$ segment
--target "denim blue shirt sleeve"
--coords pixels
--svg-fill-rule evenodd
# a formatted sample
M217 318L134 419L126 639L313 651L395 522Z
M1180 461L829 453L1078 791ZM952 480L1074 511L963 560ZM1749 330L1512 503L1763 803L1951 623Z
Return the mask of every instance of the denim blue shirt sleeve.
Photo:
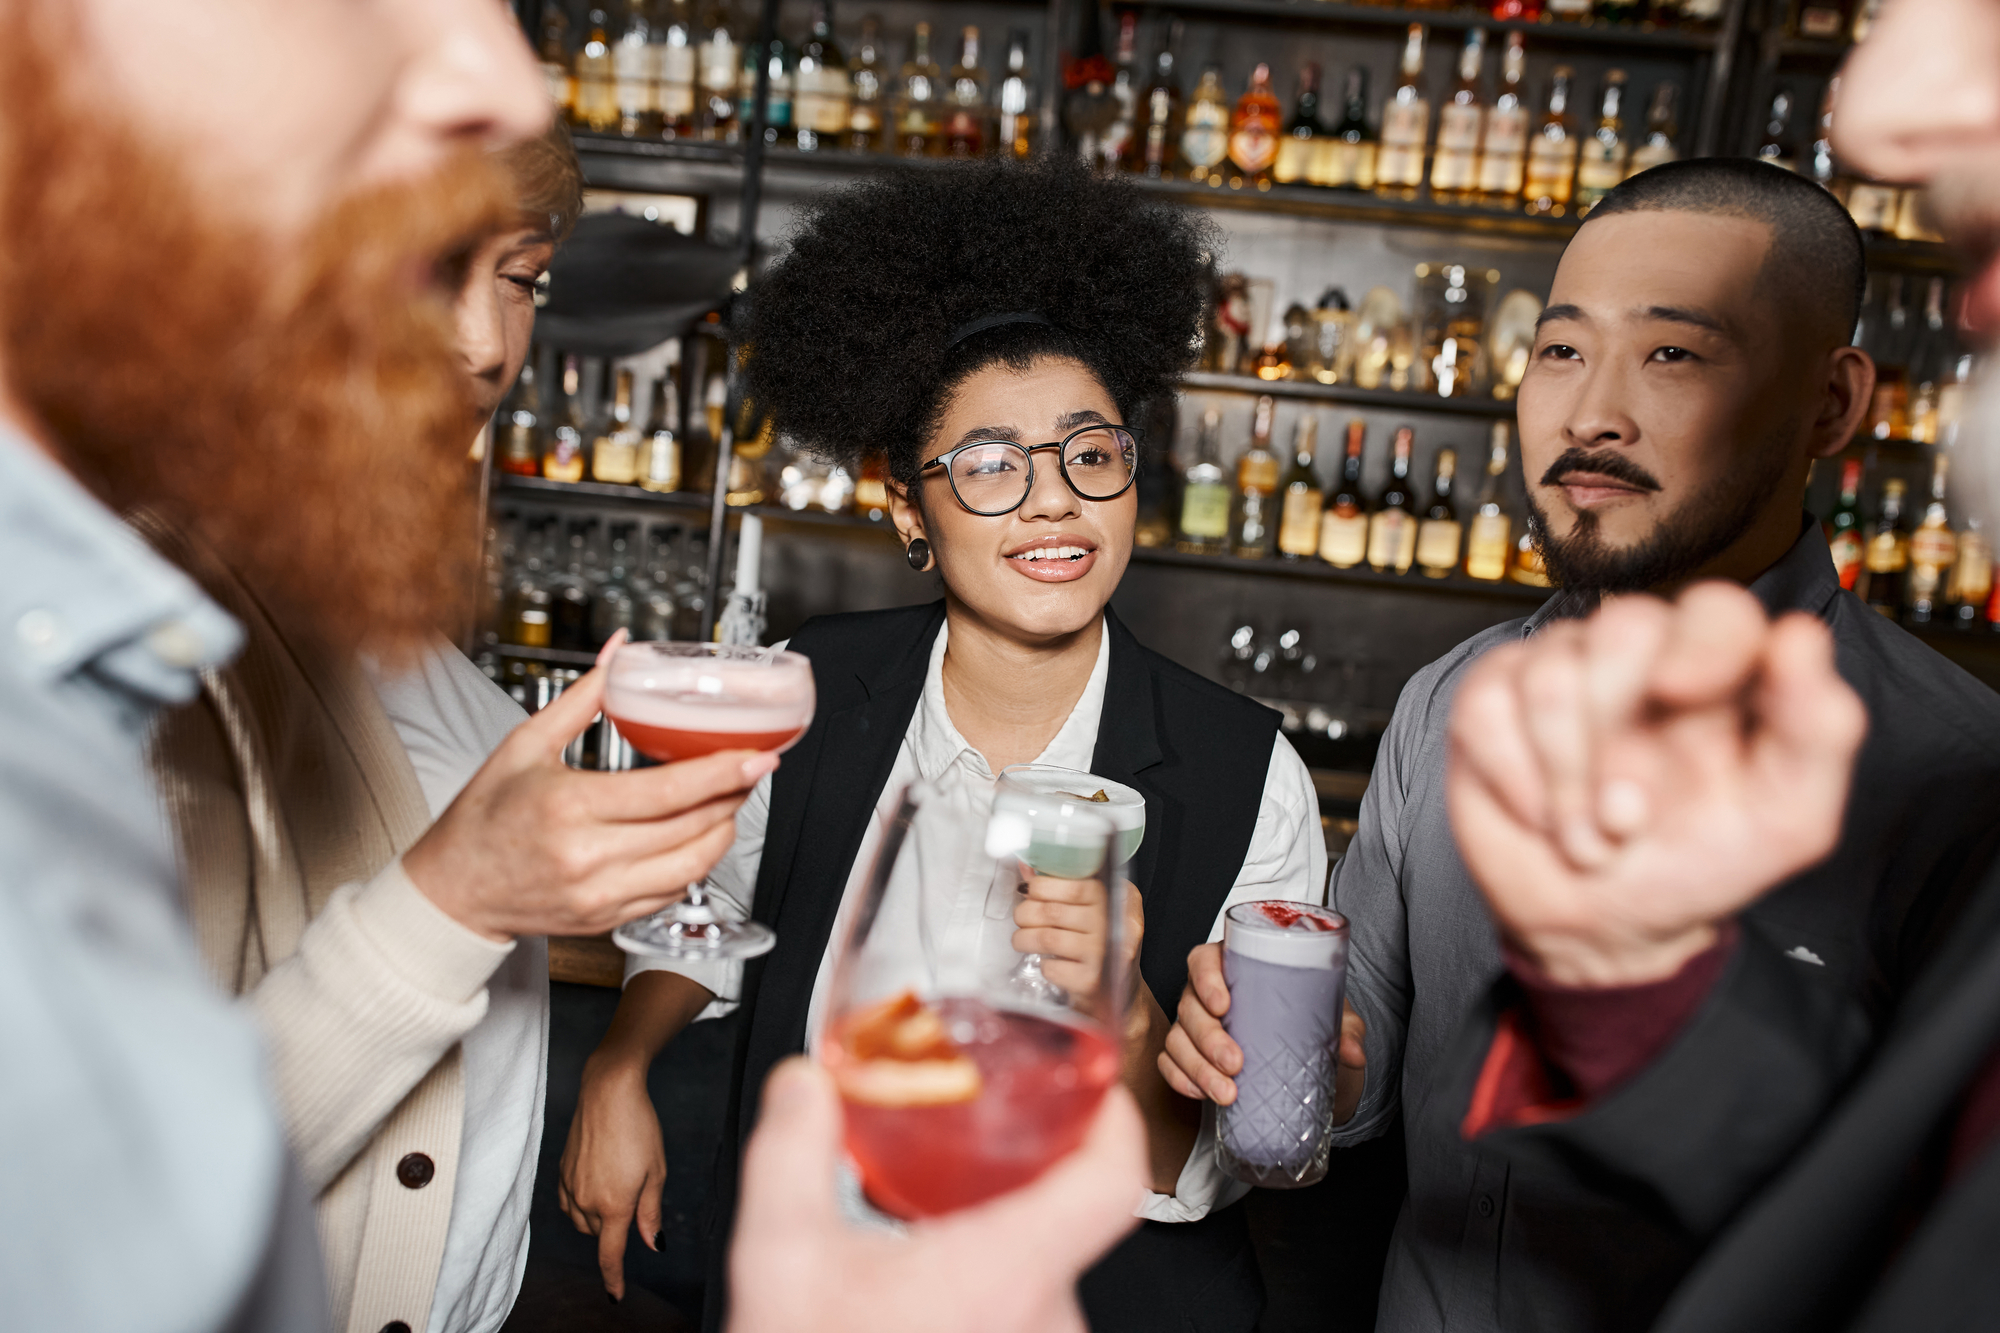
M170 839L142 758L147 726L158 707L195 696L199 670L236 652L240 632L185 576L152 553L66 473L16 436L0 431L0 766L0 1294L8 1330L323 1329L326 1318L307 1201L294 1185L252 1022L208 983L182 916Z

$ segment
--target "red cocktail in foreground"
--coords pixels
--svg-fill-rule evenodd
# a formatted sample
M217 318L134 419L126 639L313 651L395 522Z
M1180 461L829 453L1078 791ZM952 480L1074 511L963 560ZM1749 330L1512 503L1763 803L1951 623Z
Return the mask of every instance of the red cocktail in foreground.
M613 723L634 749L652 759L663 762L693 758L728 750L784 750L795 742L805 729L802 725L782 726L760 730L723 730L710 726L701 728L650 724L612 712L610 716ZM747 720L733 717L730 722Z
M847 1149L859 1167L868 1196L881 1209L904 1218L931 1216L974 1205L1028 1182L1080 1143L1105 1092L1119 1073L1119 1056L1114 1044L1091 1025L995 1008L974 998L923 1003L908 993L844 1016L829 1031L825 1057L843 1094Z

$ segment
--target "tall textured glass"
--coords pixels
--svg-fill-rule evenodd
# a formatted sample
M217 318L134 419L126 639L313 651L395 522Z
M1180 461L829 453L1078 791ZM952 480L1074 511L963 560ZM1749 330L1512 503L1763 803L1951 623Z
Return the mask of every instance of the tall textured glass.
M1349 936L1346 918L1309 904L1265 900L1231 907L1225 917L1224 970L1231 1001L1222 1025L1244 1053L1235 1102L1219 1108L1217 1155L1220 1166L1232 1176L1263 1188L1297 1188L1315 1183L1326 1175L1331 1145L1331 1116Z

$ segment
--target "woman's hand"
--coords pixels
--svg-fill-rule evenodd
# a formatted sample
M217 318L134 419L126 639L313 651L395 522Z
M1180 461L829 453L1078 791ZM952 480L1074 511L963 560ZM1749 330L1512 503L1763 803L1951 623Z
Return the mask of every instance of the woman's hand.
M1085 1003L1094 998L1102 979L1107 946L1108 922L1102 881L1033 876L1026 881L1026 897L1015 907L1012 946L1017 952L1041 955L1043 976ZM1124 886L1122 957L1124 975L1131 976L1144 936L1143 902L1137 888L1128 882Z
M658 1116L647 1093L645 1064L592 1057L585 1069L577 1111L571 1123L561 1162L558 1190L559 1205L580 1231L597 1236L600 1267L606 1290L616 1300L624 1295L623 1259L628 1228L636 1224L643 1243L657 1251L666 1165Z

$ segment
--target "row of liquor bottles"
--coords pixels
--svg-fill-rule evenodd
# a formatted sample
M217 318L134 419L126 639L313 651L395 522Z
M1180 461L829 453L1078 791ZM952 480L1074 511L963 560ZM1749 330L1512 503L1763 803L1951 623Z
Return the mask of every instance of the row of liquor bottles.
M1905 479L1892 476L1880 481L1873 518L1864 520L1861 504L1865 461L1853 458L1844 461L1838 500L1824 525L1840 582L1882 614L1911 624L2000 629L2000 584L1996 584L1995 554L1992 541L1975 516L1968 515L1955 525L1948 501L1949 451L1940 448L1933 462L1927 500L1918 512Z
M1538 587L1549 584L1525 525L1518 531L1503 499L1511 430L1506 422L1494 422L1480 487L1470 517L1461 519L1458 450L1441 447L1434 456L1428 499L1420 499L1412 472L1415 435L1412 426L1397 427L1392 438L1389 476L1381 491L1371 499L1363 491L1367 423L1357 418L1348 423L1339 469L1329 483L1321 478L1316 462L1317 414L1301 414L1287 464L1272 445L1275 400L1265 395L1256 402L1250 442L1231 475L1220 463L1220 413L1212 409L1204 415L1194 461L1181 477L1174 546L1185 553L1322 562L1335 566L1443 578L1459 573L1488 583L1508 579Z
M516 513L503 511L488 531L480 627L484 644L584 652L595 651L621 628L643 641L697 638L705 600L706 534L673 524L601 523L594 517L563 519L552 513Z
M1925 444L1952 443L1978 368L1975 356L1962 346L1946 313L1950 306L1946 279L1937 276L1922 282L1899 273L1870 275L1853 342L1869 353L1876 366L1876 382L1869 412L1859 434L1876 440L1910 440Z

